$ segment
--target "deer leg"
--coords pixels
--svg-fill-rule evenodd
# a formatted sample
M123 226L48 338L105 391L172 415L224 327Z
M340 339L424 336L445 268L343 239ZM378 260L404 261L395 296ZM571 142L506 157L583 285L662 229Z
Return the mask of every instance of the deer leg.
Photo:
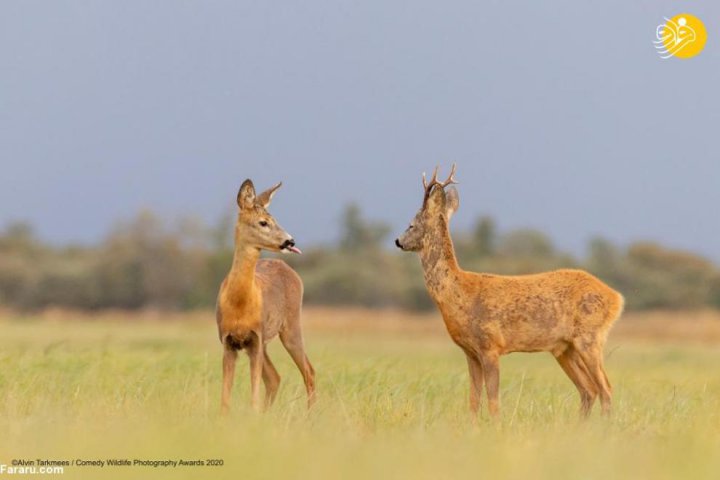
M591 410L597 395L593 382L584 371L582 367L582 362L575 352L573 347L571 346L563 352L555 357L561 367L577 388L581 398L581 405L580 412L582 417L587 417Z
M254 335L254 339L247 344L246 349L250 362L251 396L251 403L254 410L259 412L261 408L260 395L260 383L262 376L264 360L263 357L263 349L262 340L259 335Z
M488 406L489 412L492 417L497 417L499 414L499 355L492 353L483 354L480 358L485 381L487 396L488 394Z
M227 345L224 346L223 363L223 381L221 405L221 414L227 414L229 410L230 404L231 391L233 386L237 356L237 351L233 348Z
M612 394L613 389L608 377L604 368L604 355L603 353L606 339L604 335L598 338L594 345L594 348L597 352L597 357L604 384L610 394Z
M265 348L263 348L263 357L262 378L264 383L266 392L265 403L266 408L272 405L276 396L280 383L281 378L269 357Z
M482 366L479 360L470 353L466 352L466 356L468 365L470 380L470 396L469 394L471 412L476 416L479 411L480 407L483 382L484 380Z
M590 411L594 405L595 401L599 394L600 389L597 385L593 377L590 373L578 351L573 347L571 346L568 352L570 359L584 384L590 395L590 403L588 409Z
M603 367L601 349L595 344L586 344L584 348L575 344L576 350L585 365L590 377L594 382L597 388L600 398L601 406L603 414L609 414L611 407L611 391L609 383Z
M315 372L304 350L304 345L301 332L298 330L286 331L280 332L280 338L281 342L288 352L302 374L307 393L308 403L308 409L315 403Z
M613 389L608 377L605 371L604 366L604 361L602 355L600 355L600 366L603 376L606 385L610 393L612 394Z
M591 374L582 358L576 348L571 345L568 351L571 360L574 364L576 370L580 373L581 377L585 382L585 384L592 397L592 401L591 408L594 404L595 400L599 394L600 388Z

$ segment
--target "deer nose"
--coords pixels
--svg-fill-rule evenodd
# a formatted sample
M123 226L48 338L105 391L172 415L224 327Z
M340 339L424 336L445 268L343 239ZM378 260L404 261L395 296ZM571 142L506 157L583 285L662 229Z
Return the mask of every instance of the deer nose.
M286 248L289 247L294 247L295 245L294 238L293 240L292 238L284 241L280 248L281 250Z
M402 249L402 246L399 240L400 239L395 239L395 244L398 248Z

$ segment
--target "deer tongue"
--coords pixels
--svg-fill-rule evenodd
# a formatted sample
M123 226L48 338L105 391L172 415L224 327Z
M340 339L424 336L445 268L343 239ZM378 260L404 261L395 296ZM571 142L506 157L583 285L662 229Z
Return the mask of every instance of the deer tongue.
M298 254L302 254L301 250L298 248L294 246L287 246L286 249L294 253Z

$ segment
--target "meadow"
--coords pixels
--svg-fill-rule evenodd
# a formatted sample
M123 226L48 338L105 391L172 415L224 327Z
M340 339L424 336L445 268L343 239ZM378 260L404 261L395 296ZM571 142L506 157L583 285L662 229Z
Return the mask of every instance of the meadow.
M62 478L340 478L344 479L531 478L575 479L640 478L719 478L720 466L720 315L712 312L626 314L617 325L606 349L606 366L615 391L613 416L601 418L598 405L588 421L578 420L579 398L574 388L549 354L514 354L501 359L501 419L489 420L484 401L482 416L473 420L467 408L468 381L464 356L449 340L438 314L308 308L305 313L305 335L309 355L317 371L319 402L308 412L300 375L281 345L274 340L269 351L283 379L276 404L263 415L250 411L247 359L241 356L230 417L219 416L221 353L212 313L165 314L160 312L84 314L51 311L36 315L3 314L0 326L0 463L9 464L14 459L106 460L110 458L157 460L219 460L222 465L163 467L142 466L120 467L69 466Z

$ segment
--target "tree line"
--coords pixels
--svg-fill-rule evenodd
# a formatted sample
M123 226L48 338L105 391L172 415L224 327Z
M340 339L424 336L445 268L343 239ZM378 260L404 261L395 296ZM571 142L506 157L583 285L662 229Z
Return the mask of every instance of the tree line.
M53 306L92 310L111 308L124 309L158 308L180 310L212 307L220 283L230 267L233 253L232 237L233 219L228 216L212 228L189 218L169 226L150 211L145 211L128 221L118 223L98 244L86 246L56 246L40 240L29 225L21 223L8 224L0 233L0 305L16 309L31 310ZM641 242L622 247L602 238L591 239L584 259L557 250L550 237L532 228L499 232L492 217L480 217L469 231L452 232L460 266L467 270L504 274L531 273L566 267L587 269L625 295L628 309L684 309L708 307L720 308L720 268L709 260L693 253L670 249L653 242ZM305 280L305 304L393 307L422 310L433 308L424 286L418 256L396 251L389 240L390 229L386 224L365 219L356 204L346 206L341 219L339 239L336 243L308 248L302 256L283 256Z

